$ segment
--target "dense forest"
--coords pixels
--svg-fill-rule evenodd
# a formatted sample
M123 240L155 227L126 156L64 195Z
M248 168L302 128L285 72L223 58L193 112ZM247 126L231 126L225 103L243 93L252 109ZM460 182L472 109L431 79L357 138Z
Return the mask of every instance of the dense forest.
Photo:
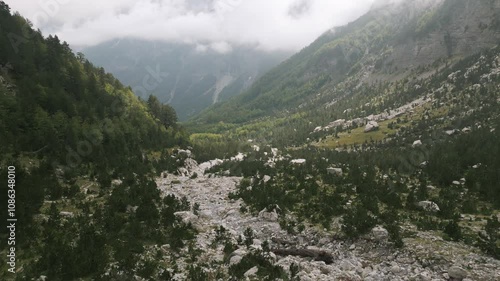
M162 202L153 179L157 171L172 170L179 164L170 155L174 147L186 146L188 142L187 134L177 123L176 113L170 106L162 104L152 95L146 102L137 98L130 88L124 86L110 74L92 64L80 53L74 54L67 43L54 36L44 37L39 30L34 30L30 22L17 13L11 14L9 6L2 1L0 5L0 162L2 178L7 178L7 165L16 167L16 217L19 222L17 232L18 259L23 262L17 266L24 269L17 277L21 281L45 275L51 280L65 280L92 275L97 277L110 260L119 261L127 271L137 265L134 256L142 251L142 240L173 239L172 245L183 244L179 237L189 238L189 228L172 219L174 212L190 206L188 202L181 203L180 198L167 198ZM139 206L136 214L130 216L125 208L130 205ZM2 201L7 202L7 186L0 186ZM119 188L112 184L112 179L120 179L124 182ZM1 218L7 218L7 208L1 208ZM7 274L6 265L2 265L2 274ZM162 224L162 231L156 230L158 224ZM2 228L2 238L7 231Z

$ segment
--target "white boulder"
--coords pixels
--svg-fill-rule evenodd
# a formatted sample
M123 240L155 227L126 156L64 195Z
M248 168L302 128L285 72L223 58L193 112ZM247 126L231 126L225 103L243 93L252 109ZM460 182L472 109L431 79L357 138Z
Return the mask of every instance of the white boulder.
M251 277L256 276L256 275L258 271L258 267L256 266L253 267L246 272L245 271L244 276L248 278Z
M413 148L422 146L423 144L421 140L417 140L413 142L412 146Z
M242 259L242 257L238 255L235 255L231 257L229 261L229 265L234 265L239 263Z
M383 241L387 239L389 235L389 234L387 230L381 226L375 226L371 231L372 236L378 241Z
M178 167L177 173L181 176L188 176L189 174L189 173L188 169L184 168L185 167L180 167L179 169Z
M234 157L231 157L231 161L234 161L239 162L243 161L246 156L246 155L242 153L237 153L239 154Z
M182 150L178 150L178 155L182 155L187 157L191 157L192 153L190 150L186 150L180 149Z
M122 180L118 179L113 179L115 180L111 180L113 181L111 182L113 186L120 186L122 184Z
M199 167L202 171L205 171L213 167L220 165L224 163L224 161L219 159L214 159L216 160L211 160L200 164Z
M269 180L271 180L271 177L267 175L264 175L263 180L266 184Z
M328 174L330 174L338 176L342 176L343 174L343 170L341 168L337 168L331 167L327 169Z
M366 124L364 132L366 133L374 131L379 129L379 125L378 122L374 121L369 121L367 125Z
M293 159L295 160L291 160L291 164L295 164L300 165L305 163L306 161L306 159Z
M430 201L422 201L418 203L417 206L426 211L433 212L439 212L440 210L439 206L434 202Z
M279 217L278 213L274 210L270 212L266 208L259 212L259 218L263 219L263 220L271 222L275 222L278 221Z
M61 211L60 214L60 216L65 217L73 217L74 215L74 213L72 212Z

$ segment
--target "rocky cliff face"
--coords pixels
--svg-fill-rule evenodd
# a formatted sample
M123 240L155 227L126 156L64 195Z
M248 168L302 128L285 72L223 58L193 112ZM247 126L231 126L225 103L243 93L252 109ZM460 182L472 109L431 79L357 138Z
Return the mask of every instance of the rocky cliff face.
M384 65L390 65L405 69L430 64L439 59L446 59L452 57L464 57L476 53L482 49L494 47L498 44L500 37L500 1L480 1L461 0L457 1L434 1L422 6L414 6L414 8L423 8L422 13L410 21L409 27L414 27L413 31L405 32L395 41L393 47L388 49L388 56L384 61ZM408 9L409 4L402 4L400 8L409 11L408 17L414 9Z

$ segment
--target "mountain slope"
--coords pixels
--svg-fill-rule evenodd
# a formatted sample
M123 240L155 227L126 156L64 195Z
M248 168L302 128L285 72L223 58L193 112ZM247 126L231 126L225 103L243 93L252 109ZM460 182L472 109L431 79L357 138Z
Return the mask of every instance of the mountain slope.
M15 241L0 247L1 255L11 255L10 264L4 263L0 266L2 280L32 280L40 278L54 280L71 280L79 278L98 278L111 260L120 260L110 254L129 247L128 241L135 241L134 253L141 252L138 237L127 238L131 225L153 227L154 223L144 222L144 216L151 216L150 206L161 205L153 178L158 170L175 169L176 163L169 153L175 147L188 144L187 136L176 123L175 111L169 106L160 104L154 97L150 97L147 103L139 100L130 89L125 87L113 76L73 53L67 44L52 36L44 38L40 32L32 29L30 22L18 14L11 14L10 8L0 0L0 176L7 182L0 187L2 206L10 205L9 209L2 208L0 215L4 221L15 218L15 229L1 228L0 237L6 241L10 237L15 237ZM128 204L140 206L137 217L128 216L125 209ZM187 227L176 226L177 231L188 231ZM124 184L118 189L116 183L124 180ZM122 241L126 246L116 244L116 239ZM120 223L110 228L110 221ZM170 198L172 202L181 204L176 198ZM169 238L170 229L162 234ZM143 230L141 235L147 235L148 231ZM170 211L178 211L177 206Z
M90 61L103 67L115 75L123 82L133 88L138 95L144 98L151 94L158 96L161 102L167 102L177 110L181 121L191 117L211 105L234 96L250 86L254 81L268 70L278 64L288 56L286 52L266 52L257 50L251 47L240 46L226 52L218 52L210 48L191 45L160 42L152 42L133 39L121 39L86 48L82 51ZM154 80L152 84L144 85L144 78L152 72L158 71L161 75L158 80Z
M241 123L267 116L287 115L286 111L299 112L304 110L296 109L309 105L317 108L321 104L316 96L332 101L340 97L331 93L338 83L349 80L358 85L369 85L377 82L394 81L408 76L412 71L424 68L441 60L453 61L457 59L497 45L499 38L500 1L428 1L398 1L376 6L367 14L349 25L328 31L315 42L264 76L243 94L227 102L215 106L194 119L198 124L223 122L230 123Z
M220 175L244 176L232 198L245 201L244 210L265 217L275 216L284 230L296 237L308 232L306 225L311 223L333 235L320 248L331 249L339 240L348 245L338 253L339 266L346 276L336 276L335 269L318 268L315 275L304 270L298 274L300 280L424 280L494 280L500 278L500 219L499 156L500 92L500 36L498 24L500 1L380 1L369 13L350 25L326 33L310 46L264 76L242 95L211 108L195 118L190 125L199 137L230 137L253 146L238 162L225 162L209 171ZM346 261L354 253L368 253L360 268ZM491 257L492 266L483 267L483 260L474 258L479 249ZM274 239L284 244L308 247L300 238L295 241ZM292 259L286 256L277 263L293 267ZM426 271L413 269L415 264L425 264ZM390 270L380 269L381 264L392 265ZM391 243L380 242L380 237L386 237ZM467 244L471 248L456 251ZM379 245L384 249L377 252L375 245ZM410 252L411 259L402 258Z

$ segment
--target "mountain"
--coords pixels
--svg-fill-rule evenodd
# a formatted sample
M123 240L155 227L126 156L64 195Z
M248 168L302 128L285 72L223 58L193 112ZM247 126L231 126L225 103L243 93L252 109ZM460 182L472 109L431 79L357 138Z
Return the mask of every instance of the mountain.
M400 280L500 280L500 51L497 22L499 1L409 1L378 0L369 13L349 25L328 31L315 42L261 78L243 94L211 107L185 125L194 133L190 135L177 122L175 110L152 95L141 99L112 75L88 61L82 53L76 54L56 36L45 36L31 28L30 22L0 1L0 174L0 200L7 203L0 213L7 226L0 227L0 239L9 246L0 247L0 254L9 259L0 265L0 280ZM153 64L139 85L151 89L165 74Z
M423 74L425 69L440 69L470 55L497 45L499 40L500 20L499 1L421 1L378 1L367 14L346 26L334 28L324 34L309 46L262 77L247 91L225 103L218 104L193 119L199 124L214 124L220 122L239 124L265 117L286 116L323 109L329 104L353 97L360 89L381 83L401 81L417 71ZM351 84L353 86L341 91L342 85Z
M151 94L157 95L161 102L166 102L175 108L181 120L185 120L197 114L207 107L218 102L226 100L238 94L251 85L254 81L271 68L277 65L289 55L285 52L268 52L260 51L250 46L241 46L217 51L209 46L144 41L136 39L119 39L81 50L89 60L111 72L123 82L131 86L140 97L144 98ZM150 86L143 83L143 78L153 72L161 73L159 80L154 80Z
M500 1L445 0L441 1L390 1L377 1L370 12L348 25L329 30L309 46L266 74L241 95L211 107L192 119L188 125L194 141L213 143L225 138L240 140L242 153L210 168L210 178L233 176L244 177L228 198L244 202L239 212L257 217L240 241L255 234L261 239L280 236L261 246L266 257L265 244L277 257L277 263L298 280L493 280L500 279L500 175L500 24ZM229 269L231 276L243 278L256 272L271 279L280 272L254 256L257 251L247 250L240 254L240 249L232 253L239 257ZM280 231L263 222L277 222L287 234L275 235ZM193 197L211 198L195 187ZM314 256L316 264L304 262L304 257ZM248 241L249 248L259 247L259 243ZM228 223L230 229L242 230ZM244 216L239 222L248 223Z

